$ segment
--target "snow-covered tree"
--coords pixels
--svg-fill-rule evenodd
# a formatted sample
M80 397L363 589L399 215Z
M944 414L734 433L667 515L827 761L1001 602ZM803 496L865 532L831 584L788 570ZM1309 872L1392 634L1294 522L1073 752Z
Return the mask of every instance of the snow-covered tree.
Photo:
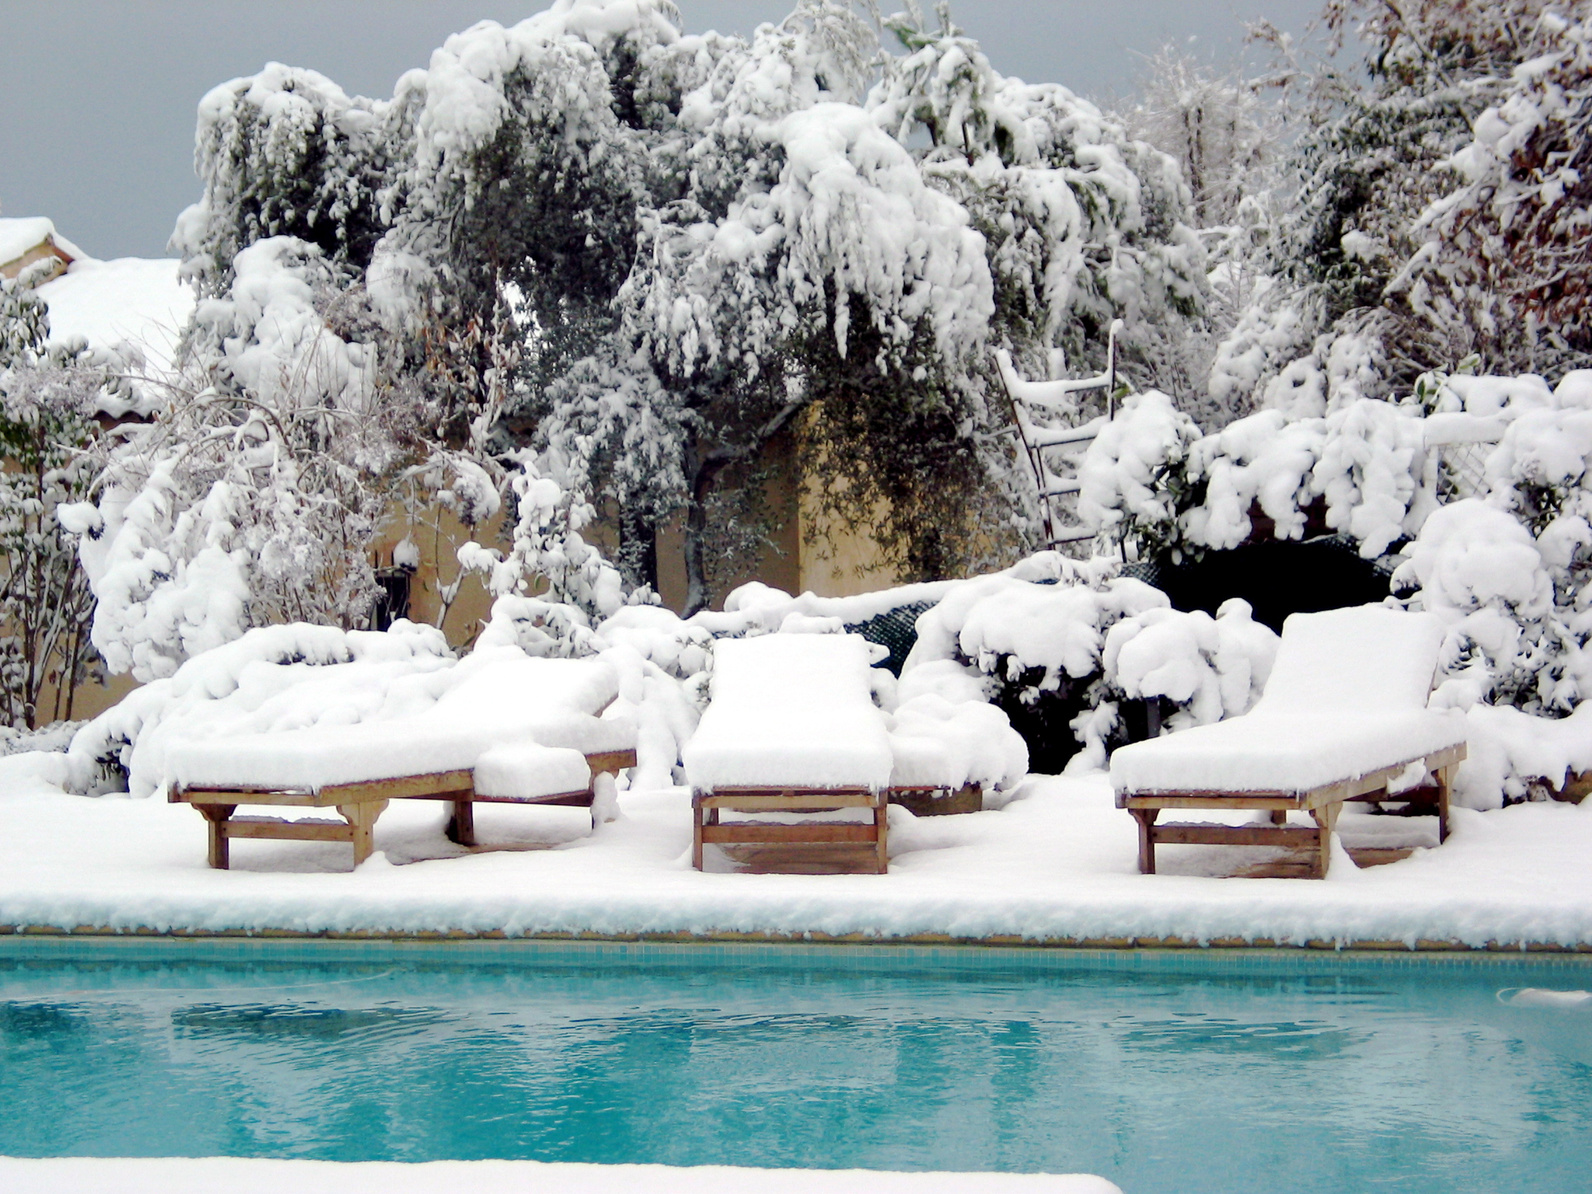
M1131 134L1174 157L1191 192L1192 219L1200 230L1237 224L1242 202L1270 185L1281 133L1279 111L1274 101L1277 81L1270 77L1248 77L1236 70L1221 71L1170 44L1148 57L1134 101L1120 114Z
M1496 101L1474 120L1471 141L1444 163L1458 175L1459 186L1430 205L1413 227L1422 242L1392 286L1418 315L1485 361L1490 369L1555 371L1592 362L1592 256L1586 249L1592 230L1592 10L1583 5L1541 14L1516 52L1519 59Z
M996 292L994 332L1033 375L1044 375L1050 349L1063 348L1074 369L1102 365L1108 330L1116 317L1127 321L1129 353L1134 351L1133 328L1198 312L1202 303L1204 258L1191 225L1190 195L1173 158L1144 141L1132 139L1119 123L1059 84L1031 84L998 75L976 43L950 21L949 6L941 4L931 25L915 5L887 23L907 52L887 62L884 78L869 100L875 118L905 144L924 145L916 154L929 181L967 207L985 241Z
M1217 355L1211 389L1229 395L1246 392L1272 405L1291 406L1310 390L1327 406L1406 390L1429 369L1452 370L1466 361L1483 372L1558 371L1578 363L1573 341L1553 326L1567 265L1575 259L1573 230L1587 217L1585 200L1556 172L1576 145L1577 26L1546 0L1415 0L1398 4L1330 0L1325 22L1339 42L1357 36L1364 55L1353 72L1327 64L1315 70L1292 158L1293 197L1273 239L1270 284L1262 287ZM1511 125L1502 113L1513 97L1521 137L1538 128L1535 113L1552 111L1532 149L1506 168L1487 148ZM1540 194L1553 212L1516 221L1520 194ZM1499 172L1517 171L1522 188L1513 200L1498 186ZM1513 265L1516 239L1523 268ZM1540 240L1541 255L1525 246Z
M1285 124L1282 94L1286 89L1286 71L1254 76L1236 67L1220 72L1208 62L1169 44L1147 60L1135 99L1119 116L1131 134L1172 155L1189 187L1192 201L1190 219L1206 252L1207 285L1201 317L1193 321L1155 321L1142 333L1155 342L1145 351L1156 359L1156 379L1206 430L1214 430L1251 411L1251 393L1247 387L1209 383L1219 345L1229 338L1263 289L1270 286L1268 253L1283 207L1279 171Z
M937 574L1015 545L1023 526L986 515L1002 504L1009 449L983 434L1006 417L989 349L1008 346L1024 361L1096 363L1110 320L1198 310L1202 262L1175 165L1065 90L1003 80L943 13L936 33L915 16L895 23L908 57L883 60L873 27L838 0L799 0L789 18L745 38L683 35L667 0L564 0L509 29L487 22L451 38L386 101L351 98L319 74L278 66L215 89L201 105L196 159L206 190L172 238L202 294L171 401L156 423L108 453L95 513L79 523L101 607L96 633L112 667L165 675L192 651L275 617L354 624L372 592L364 543L394 493L413 504L444 474L505 489L525 448L552 462L573 503L617 518L620 572L633 586L655 581L656 527L683 513L689 607L706 605L720 570L765 530L759 504L771 444L797 442L831 514L874 531L893 559L915 575ZM939 130L925 147L907 148L921 127ZM515 546L523 565L551 557Z
M147 679L170 675L188 656L237 637L252 625L303 620L353 628L365 619L374 591L367 546L387 501L390 475L408 460L418 412L386 375L373 322L362 313L346 270L303 240L274 236L242 249L233 260L228 290L200 304L189 331L189 364L169 385L167 404L154 421L105 446L95 505L75 507L68 516L99 603L92 637L112 670Z
M76 558L75 544L56 519L57 508L83 498L94 475L85 451L97 430L92 417L101 391L114 383L108 361L98 360L80 343L47 347L48 319L45 304L31 292L26 274L16 280L0 279L0 452L6 464L0 471L0 718L7 727L28 728L71 715L74 689L98 663L88 637L93 598ZM54 689L53 703L45 703L46 689Z
M257 75L234 80L211 90L199 104L194 168L206 185L202 200L181 214L171 244L184 257L186 270L212 295L227 286L236 254L261 239L288 235L318 246L325 256L365 266L384 227L380 200L400 159L392 150L403 138L403 104L348 97L335 83L316 72L270 63Z

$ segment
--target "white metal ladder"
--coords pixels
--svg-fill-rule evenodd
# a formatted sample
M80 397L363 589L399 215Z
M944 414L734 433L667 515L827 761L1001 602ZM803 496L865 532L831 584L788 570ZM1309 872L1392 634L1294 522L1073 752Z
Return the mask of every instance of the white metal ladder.
M1092 539L1094 532L1077 524L1068 525L1059 521L1055 500L1078 494L1081 485L1075 472L1083 452L1114 414L1114 398L1117 385L1116 346L1122 320L1113 320L1108 334L1108 361L1106 371L1092 377L1033 382L1020 378L1008 352L999 349L997 359L1013 413L1015 430L1035 480L1046 541L1050 547ZM1107 413L1080 425L1067 425L1064 420L1079 413L1073 395L1093 390L1106 391Z

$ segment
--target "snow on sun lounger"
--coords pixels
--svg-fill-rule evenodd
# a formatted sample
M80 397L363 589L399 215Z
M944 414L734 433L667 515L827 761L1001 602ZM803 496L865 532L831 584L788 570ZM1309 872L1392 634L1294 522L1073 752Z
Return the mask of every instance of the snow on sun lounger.
M455 667L449 687L425 712L348 724L318 724L305 728L177 740L165 749L173 801L198 805L212 822L211 865L226 867L228 836L316 838L353 841L358 864L371 851L370 828L389 798L449 799L455 804L449 836L472 845L473 801L595 804L594 771L608 773L633 764L637 728L630 717L600 717L619 692L618 670L607 659L533 659L511 647L470 656ZM235 805L258 803L339 808L349 826L229 820Z
M626 719L599 719L598 715L618 694L617 670L604 659L542 659L504 652L505 657L478 661L473 655L458 665L459 680L423 714L344 725L318 725L302 729L180 741L167 748L169 778L183 786L320 789L328 786L473 768L484 751L504 742L528 741L593 753L634 748L634 726Z
M856 635L778 634L716 643L711 704L682 756L694 796L694 860L700 868L703 842L738 845L867 843L874 847L877 870L886 867L886 806L893 795L913 798L927 812L935 790L970 795L976 810L981 787L1019 779L1026 769L1026 750L1002 712L946 685L944 693L931 686L898 708L894 726L872 698L869 644ZM873 809L873 825L827 821L793 825L720 823L720 812L814 812L844 809Z
M889 739L868 682L869 655L867 642L856 635L775 634L748 639L726 639L716 643L711 704L682 755L691 787L707 792L723 787L860 788L880 791L888 786L893 763Z
M1121 748L1112 755L1110 772L1119 807L1129 808L1141 822L1141 869L1153 873L1155 843L1298 844L1313 834L1320 871L1324 874L1331 828L1342 802L1381 794L1407 771L1433 773L1442 832L1446 836L1447 794L1452 770L1464 756L1465 718L1459 711L1426 708L1442 640L1441 627L1429 616L1369 606L1289 617L1264 694L1248 715ZM1278 826L1268 837L1264 826L1153 826L1158 810L1177 807L1270 809ZM1281 827L1288 809L1310 810L1317 829Z
M873 703L868 677L869 645L857 635L777 634L716 643L711 704L681 756L693 791L693 863L701 870L704 844L834 846L848 843L872 846L872 863L880 874L887 869L887 803L894 757L881 712ZM833 811L844 809L872 809L872 824L822 820L802 824L720 823L721 810L756 813Z

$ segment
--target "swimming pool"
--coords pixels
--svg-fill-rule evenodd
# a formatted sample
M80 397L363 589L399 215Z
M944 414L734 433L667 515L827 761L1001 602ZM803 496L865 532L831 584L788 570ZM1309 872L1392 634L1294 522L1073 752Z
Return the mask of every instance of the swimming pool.
M1592 959L1366 958L1263 951L1151 952L734 946L77 941L0 938L0 1155L215 1155L408 1160L502 1158L572 1161L1102 1173L1133 1194L1173 1191L1555 1191L1584 1188L1592 1150L1592 1006L1513 1000L1514 988L1592 989Z

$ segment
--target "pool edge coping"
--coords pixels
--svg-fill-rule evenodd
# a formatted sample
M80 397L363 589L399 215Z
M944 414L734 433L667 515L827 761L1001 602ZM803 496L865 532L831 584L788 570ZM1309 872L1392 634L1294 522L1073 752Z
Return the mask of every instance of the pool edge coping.
M1477 946L1463 941L1421 938L1412 943L1403 940L1314 938L1301 942L1263 938L1208 938L1142 936L1085 938L1025 938L1013 935L966 937L930 933L893 936L807 932L646 932L624 933L578 932L535 932L512 935L501 930L474 931L458 930L299 930L278 928L228 929L28 925L0 924L0 943L15 938L87 941L102 939L238 942L328 943L499 944L509 945L586 943L624 945L752 945L825 947L844 950L861 947L890 948L1000 949L1036 952L1163 952L1267 951L1317 956L1340 954L1375 955L1573 956L1592 957L1592 941L1569 944L1534 941L1490 941Z

